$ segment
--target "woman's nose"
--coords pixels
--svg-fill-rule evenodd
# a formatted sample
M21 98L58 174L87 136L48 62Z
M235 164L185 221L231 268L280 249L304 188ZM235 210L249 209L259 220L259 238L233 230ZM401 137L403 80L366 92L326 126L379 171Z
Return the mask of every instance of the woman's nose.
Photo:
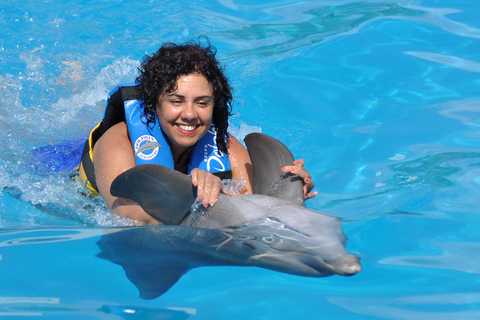
M182 118L186 120L192 120L196 119L197 115L194 103L185 103L182 112Z

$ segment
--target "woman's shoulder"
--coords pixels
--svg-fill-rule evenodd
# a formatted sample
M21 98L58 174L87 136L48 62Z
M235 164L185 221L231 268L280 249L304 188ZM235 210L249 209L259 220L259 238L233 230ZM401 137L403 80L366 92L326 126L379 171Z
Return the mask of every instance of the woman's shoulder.
M108 140L115 140L119 139L124 140L126 137L129 141L128 128L126 122L123 121L116 124L111 127L102 135L108 137Z
M252 193L252 169L251 160L248 152L246 148L232 135L228 133L227 145L228 155L230 162L232 173L232 179L237 179L237 178L245 180L247 183L246 187L241 193Z
M126 149L126 151L131 152L131 145L127 126L125 122L119 122L111 127L100 137L95 145L94 149L100 149L104 152L118 151L120 149Z
M238 152L247 151L245 147L232 135L229 133L227 133L227 147L229 154L232 152Z

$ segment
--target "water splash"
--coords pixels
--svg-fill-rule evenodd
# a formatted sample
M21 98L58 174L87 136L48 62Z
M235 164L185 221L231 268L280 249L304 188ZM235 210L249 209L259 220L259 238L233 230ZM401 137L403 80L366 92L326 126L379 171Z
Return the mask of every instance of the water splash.
M23 99L26 92L22 92L25 84L51 76L47 71L35 69L40 60L33 51L27 58L27 69L36 71L29 75L29 79L7 75L0 77L0 128L4 133L0 138L3 147L0 156L0 197L4 197L0 211L3 218L0 222L1 226L90 225L115 226L120 225L136 225L136 222L119 218L111 214L101 198L92 199L83 195L83 188L70 178L73 169L79 162L80 154L89 131L101 118L108 91L121 79L130 78L136 71L137 61L121 58L104 68L77 88L74 88L77 73L73 72L73 80L66 72L55 78L60 82L67 81L71 91L64 96L59 96L51 90L52 95L48 99L44 98L42 106L31 104L32 99ZM29 94L34 95L39 89L44 91L45 87L29 88ZM69 67L80 68L79 64L73 63ZM57 102L47 103L56 97ZM51 87L55 89L63 84ZM13 209L9 203L15 203ZM26 204L16 203L17 200Z

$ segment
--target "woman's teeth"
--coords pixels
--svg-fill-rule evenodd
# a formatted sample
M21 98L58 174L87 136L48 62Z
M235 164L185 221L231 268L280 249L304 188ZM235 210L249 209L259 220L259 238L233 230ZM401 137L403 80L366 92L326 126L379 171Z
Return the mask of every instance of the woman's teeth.
M178 124L177 126L181 129L185 131L191 131L195 130L196 126L197 125L184 125Z

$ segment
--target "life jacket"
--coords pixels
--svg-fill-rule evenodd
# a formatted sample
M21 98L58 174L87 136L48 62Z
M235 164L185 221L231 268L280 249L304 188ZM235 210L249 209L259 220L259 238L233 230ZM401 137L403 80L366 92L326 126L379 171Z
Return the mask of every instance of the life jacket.
M98 190L96 184L93 161L93 147L96 142L110 127L122 121L126 122L135 156L136 165L147 164L158 164L174 169L174 160L166 137L160 126L156 114L154 126L148 127L141 102L137 97L135 84L120 85L110 93L107 106L103 120L91 131L89 138L85 144L77 176L93 195L98 195ZM195 168L198 168L216 175L223 179L231 178L231 169L228 155L219 150L216 141L217 131L213 123L206 134L195 144L190 157L187 175Z

